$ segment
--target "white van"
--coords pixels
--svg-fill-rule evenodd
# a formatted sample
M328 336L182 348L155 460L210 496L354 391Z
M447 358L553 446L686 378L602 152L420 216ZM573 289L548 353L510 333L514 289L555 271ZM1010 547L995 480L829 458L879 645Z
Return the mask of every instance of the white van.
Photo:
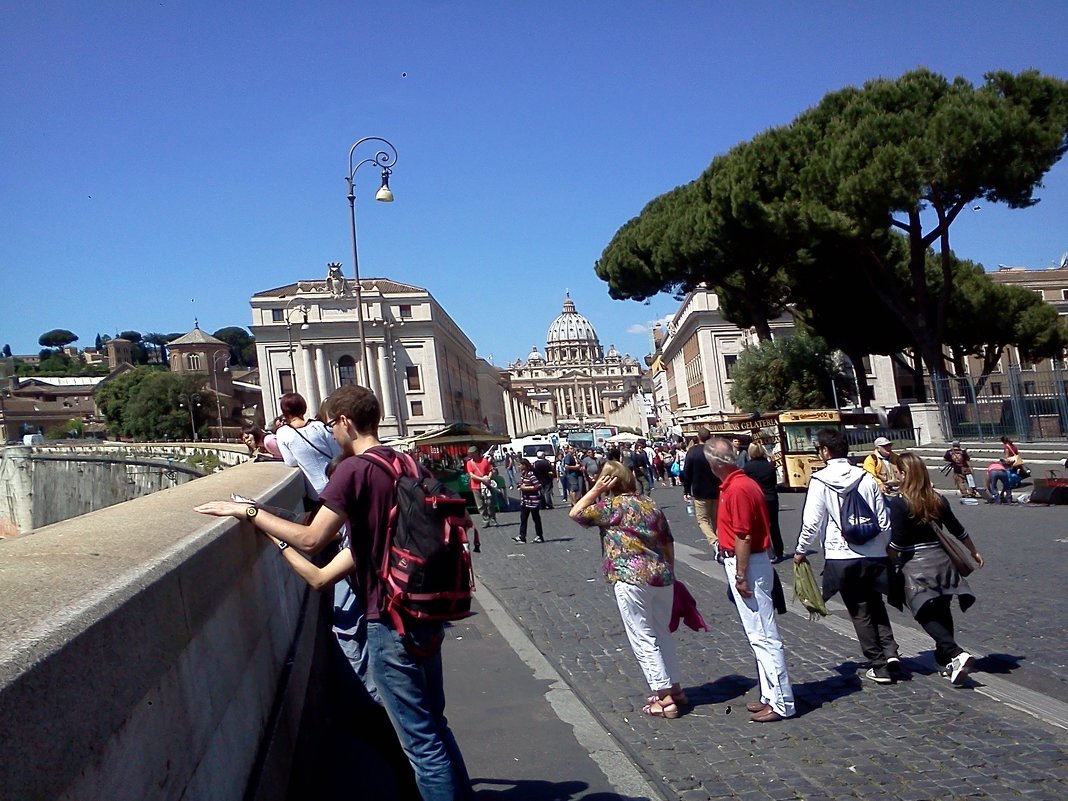
M558 446L553 437L546 435L535 435L514 440L505 447L509 448L521 458L526 458L533 462L537 457L538 451L543 451L551 462Z

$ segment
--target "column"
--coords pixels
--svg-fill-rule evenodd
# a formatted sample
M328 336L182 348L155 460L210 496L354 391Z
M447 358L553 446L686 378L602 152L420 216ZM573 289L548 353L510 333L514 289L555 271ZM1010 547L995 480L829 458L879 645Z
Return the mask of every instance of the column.
M312 361L312 356L310 348L300 345L304 385L302 394L307 402L309 413L313 416L318 413L319 403L319 395L315 379Z
M318 381L318 387L323 400L333 392L334 388L332 378L333 371L326 354L325 346L321 345L316 345L314 349L315 353L316 373Z
M366 366L370 385L369 389L379 398L380 405L383 401L380 380L380 374L377 368L377 353L378 347L377 343L368 343L363 356L367 361Z
M381 392L379 396L383 406L384 419L396 424L396 415L394 401L395 378L390 357L389 349L383 343L378 349L377 371L379 372L379 384Z

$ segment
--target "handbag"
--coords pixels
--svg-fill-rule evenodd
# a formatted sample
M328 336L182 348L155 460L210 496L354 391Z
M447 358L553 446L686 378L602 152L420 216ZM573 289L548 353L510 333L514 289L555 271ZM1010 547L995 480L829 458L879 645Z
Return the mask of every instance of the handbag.
M979 564L972 555L970 550L958 539L953 535L946 533L940 522L934 521L933 526L943 549L958 572L963 577L967 577L979 568Z

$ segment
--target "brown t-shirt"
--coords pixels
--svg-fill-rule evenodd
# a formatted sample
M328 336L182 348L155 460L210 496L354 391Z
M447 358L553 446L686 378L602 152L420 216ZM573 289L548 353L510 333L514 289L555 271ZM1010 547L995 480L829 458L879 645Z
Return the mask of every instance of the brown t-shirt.
M381 467L365 459L351 457L344 460L336 469L320 496L322 503L335 512L348 517L351 534L351 545L354 562L354 580L357 595L363 605L368 620L378 620L381 616L384 598L378 573L383 561L389 515L393 505L393 480L391 474ZM370 449L391 462L397 453L387 446L376 446Z

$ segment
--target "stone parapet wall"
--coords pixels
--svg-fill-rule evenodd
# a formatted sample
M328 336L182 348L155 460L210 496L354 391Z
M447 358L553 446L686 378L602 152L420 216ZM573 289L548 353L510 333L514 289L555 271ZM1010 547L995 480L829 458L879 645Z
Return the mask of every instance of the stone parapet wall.
M141 443L96 443L89 445L54 445L31 447L7 447L0 450L0 537L28 533L54 523L182 484L206 473L205 465L228 467L248 461L249 455L245 446Z
M195 505L236 492L273 505L297 509L303 489L299 473L280 464L250 464L40 529L32 535L0 542L0 737L0 799L148 799L281 798L303 703L319 601L287 568L276 548L246 522L201 516L191 511ZM265 774L282 781L260 781Z

